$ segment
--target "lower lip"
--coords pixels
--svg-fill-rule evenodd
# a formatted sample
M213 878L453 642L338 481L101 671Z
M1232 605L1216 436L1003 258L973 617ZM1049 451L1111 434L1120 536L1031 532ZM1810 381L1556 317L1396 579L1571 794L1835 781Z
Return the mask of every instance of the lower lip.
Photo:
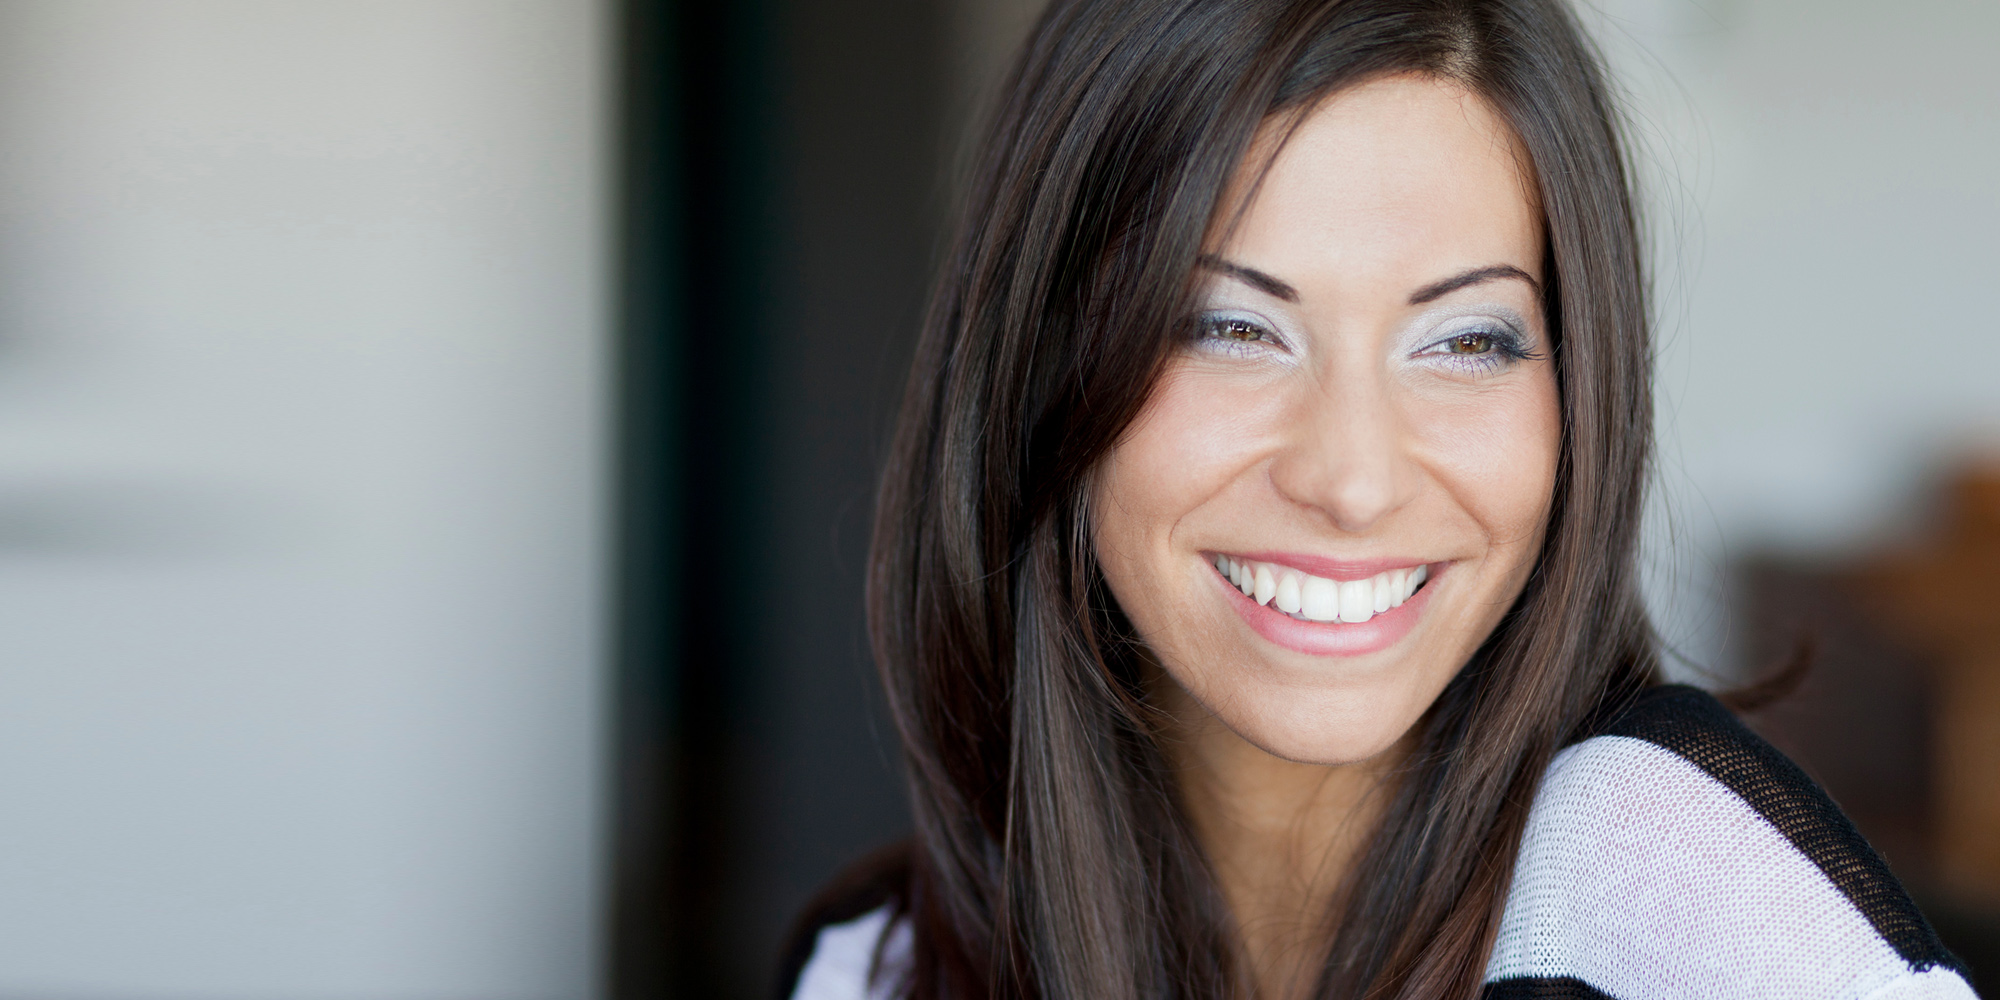
M1446 564L1433 565L1426 583L1403 604L1372 616L1367 622L1355 623L1302 621L1251 599L1219 574L1214 575L1215 582L1223 588L1232 606L1243 619L1266 640L1293 651L1316 656L1359 656L1382 651L1396 644L1415 626Z

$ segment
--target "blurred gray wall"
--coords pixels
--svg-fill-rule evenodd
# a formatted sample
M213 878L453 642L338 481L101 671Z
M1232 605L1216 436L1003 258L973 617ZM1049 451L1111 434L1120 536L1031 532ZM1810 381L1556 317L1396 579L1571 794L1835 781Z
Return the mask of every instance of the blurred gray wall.
M1667 636L1703 668L1729 674L1745 624L1729 619L1727 566L1744 553L1774 550L1836 554L1894 538L1922 516L1930 480L1952 462L2000 451L2000 375L1989 358L1996 274L2000 269L2000 97L1991 55L2000 47L2000 5L1987 0L1912 0L1891 4L1839 0L1610 0L1586 7L1631 98L1655 240L1660 312L1659 419L1661 450L1651 536L1654 602Z
M83 998L560 998L592 995L598 977L606 304L605 14L594 1L8 0L0 5L0 996Z

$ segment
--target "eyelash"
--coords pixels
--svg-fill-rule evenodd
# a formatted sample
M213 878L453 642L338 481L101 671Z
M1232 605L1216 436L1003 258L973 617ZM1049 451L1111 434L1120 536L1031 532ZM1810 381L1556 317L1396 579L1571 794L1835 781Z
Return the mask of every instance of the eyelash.
M1225 350L1240 351L1253 345L1260 344L1282 347L1282 343L1274 332L1264 325L1248 318L1228 314L1206 313L1197 317L1193 325L1193 340L1198 343L1215 345ZM1225 328L1235 328L1255 335L1248 338L1226 336L1221 331Z
M1527 349L1524 338L1513 330L1498 325L1482 325L1459 330L1428 345L1415 354L1420 357L1436 357L1461 370L1476 374L1491 372L1503 366L1527 360L1539 360L1540 355ZM1462 353L1449 350L1454 342L1485 338L1489 343L1487 351L1475 353Z

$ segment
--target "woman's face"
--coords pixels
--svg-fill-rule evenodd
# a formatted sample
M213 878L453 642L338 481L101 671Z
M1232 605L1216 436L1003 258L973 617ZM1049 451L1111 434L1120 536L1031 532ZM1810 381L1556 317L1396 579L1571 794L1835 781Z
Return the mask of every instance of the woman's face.
M1559 404L1541 295L1543 232L1513 132L1480 97L1428 77L1396 76L1358 85L1323 102L1284 143L1259 185L1253 176L1277 139L1269 134L1239 170L1225 209L1251 198L1237 225L1203 257L1201 314L1141 414L1099 469L1091 495L1096 551L1111 592L1171 679L1239 736L1283 759L1328 764L1366 760L1397 742L1480 645L1522 590L1546 528L1560 444Z

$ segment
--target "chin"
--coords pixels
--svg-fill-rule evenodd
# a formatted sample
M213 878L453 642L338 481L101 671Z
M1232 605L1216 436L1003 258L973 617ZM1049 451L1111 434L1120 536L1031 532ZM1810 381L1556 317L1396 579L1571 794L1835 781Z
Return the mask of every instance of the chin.
M1333 766L1357 763L1373 758L1394 747L1421 714L1421 703L1412 711L1411 700L1384 692L1375 695L1349 691L1302 692L1287 686L1259 692L1243 692L1225 706L1211 709L1218 720L1246 742L1271 755L1294 763Z

